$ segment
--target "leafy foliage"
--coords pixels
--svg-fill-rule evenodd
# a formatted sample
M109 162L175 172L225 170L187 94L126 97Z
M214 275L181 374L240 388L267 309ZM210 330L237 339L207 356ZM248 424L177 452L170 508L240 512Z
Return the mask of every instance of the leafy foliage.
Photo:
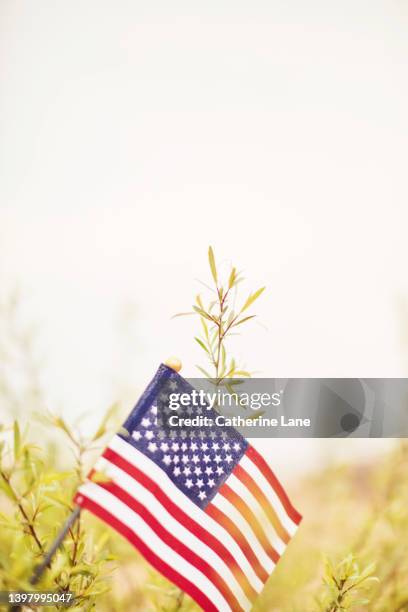
M358 605L366 605L370 603L369 599L361 596L360 590L369 588L372 582L379 582L378 578L372 575L376 566L373 562L361 571L359 564L351 553L335 566L332 563L328 558L325 562L324 584L326 588L326 592L321 599L321 608L326 612L340 612L345 610L349 610Z
M238 285L244 279L236 268L232 267L228 276L228 280L221 281L213 250L210 245L208 252L208 260L213 282L213 287L206 285L211 293L211 297L204 300L200 293L196 296L192 312L179 314L174 316L183 316L189 314L195 314L199 316L202 328L200 335L195 337L195 341L205 353L210 365L211 372L201 366L197 366L201 373L207 378L213 378L218 385L227 379L235 377L249 377L251 373L238 367L234 358L227 359L226 339L235 332L237 327L253 319L256 315L243 316L244 312L248 310L261 295L266 287L263 287L250 294L241 306L236 306L238 297L237 293Z
M94 451L93 440L83 440L77 436L61 417L49 415L44 420L52 426L54 431L59 430L68 441L75 458L71 469L65 471L52 466L57 458L51 446L41 448L27 440L27 431L21 432L16 420L11 428L3 427L1 445L0 488L2 493L0 523L3 532L0 554L0 588L5 590L30 589L29 579L36 564L40 562L49 545L72 510L72 497L83 478L84 454ZM44 575L38 586L42 589L51 589L63 591L73 590L77 597L74 609L88 610L93 608L96 598L109 589L107 578L113 559L108 546L109 534L103 530L85 530L82 517L72 526L63 545L56 555L49 570ZM99 435L105 427L102 423L99 429Z

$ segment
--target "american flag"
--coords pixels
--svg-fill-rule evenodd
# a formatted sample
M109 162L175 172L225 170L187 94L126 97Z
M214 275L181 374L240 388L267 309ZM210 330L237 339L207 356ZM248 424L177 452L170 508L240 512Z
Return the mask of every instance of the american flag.
M162 365L124 424L124 429L112 439L85 483L78 490L75 500L78 505L90 511L116 530L138 549L154 568L193 598L204 611L213 612L245 611L250 609L300 523L301 517L292 505L284 489L262 456L232 427L174 431L163 426L161 407L171 392L183 393L192 389L188 382L168 366ZM101 472L107 477L91 480L94 472Z

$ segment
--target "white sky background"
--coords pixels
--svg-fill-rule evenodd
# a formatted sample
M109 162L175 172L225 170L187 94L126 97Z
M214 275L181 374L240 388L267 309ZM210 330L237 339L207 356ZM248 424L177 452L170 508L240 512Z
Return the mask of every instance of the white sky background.
M190 318L170 321L172 313L187 310L198 287L193 278L208 278L206 251L211 242L218 259L244 269L252 290L265 283L268 291L255 308L264 327L249 325L233 349L246 366L264 376L403 376L406 372L401 344L398 299L407 293L407 259L408 5L404 0L282 1L137 2L0 0L1 163L0 206L0 276L6 289L18 282L25 291L27 318L40 324L40 353L46 360L42 378L51 406L71 417L86 410L99 415L125 385L135 399L162 359L174 353L184 361L184 375L193 375L202 352L191 341L196 322ZM302 461L313 454L310 446L285 442ZM123 328L124 314L131 318L131 326Z

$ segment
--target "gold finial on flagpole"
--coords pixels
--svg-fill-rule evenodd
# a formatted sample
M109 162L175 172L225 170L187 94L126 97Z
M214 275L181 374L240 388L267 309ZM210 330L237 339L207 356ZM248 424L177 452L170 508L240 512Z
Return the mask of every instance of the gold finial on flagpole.
M179 372L180 371L182 367L182 363L181 362L178 358L174 356L170 356L164 363L164 364L172 369L177 372Z

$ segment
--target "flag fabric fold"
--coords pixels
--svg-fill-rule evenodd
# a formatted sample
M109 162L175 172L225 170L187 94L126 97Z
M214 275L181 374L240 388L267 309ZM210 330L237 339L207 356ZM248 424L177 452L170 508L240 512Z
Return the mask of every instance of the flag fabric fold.
M205 612L249 611L301 521L301 516L293 507L284 489L264 458L232 427L178 432L164 428L160 416L160 407L171 392L183 393L192 389L188 382L171 368L162 365L125 422L121 432L113 437L86 482L78 490L74 502L87 509L111 526L132 543L153 567L193 598ZM92 480L93 472L103 472L105 478Z

